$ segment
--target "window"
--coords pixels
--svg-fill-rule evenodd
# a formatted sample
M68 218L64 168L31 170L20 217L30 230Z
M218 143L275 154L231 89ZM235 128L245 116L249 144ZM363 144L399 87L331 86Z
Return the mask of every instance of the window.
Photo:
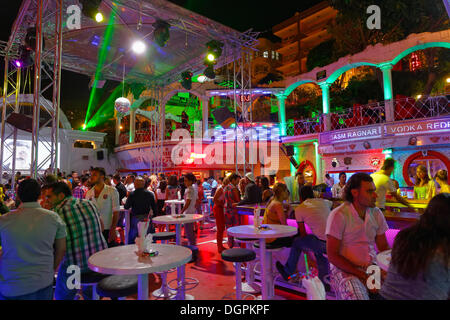
M272 51L272 58L274 61L275 57L275 51Z
M276 60L280 60L280 55L277 51L276 54Z
M264 59L265 58L268 58L269 56L268 50L267 52L266 50L263 54Z

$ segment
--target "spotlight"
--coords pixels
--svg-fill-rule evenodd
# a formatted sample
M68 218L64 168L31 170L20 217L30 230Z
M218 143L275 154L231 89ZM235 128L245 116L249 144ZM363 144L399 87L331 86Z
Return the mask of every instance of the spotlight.
M36 47L36 28L34 27L30 28L28 28L25 37L24 43L26 47L30 50L35 51ZM45 48L45 39L43 36L42 41L42 50L46 49Z
M446 81L448 83L450 83L450 78L447 78Z
M204 75L200 75L197 77L197 81L200 83L204 83L207 79L208 78Z
M100 12L98 12L95 16L95 20L99 23L101 23L104 19L103 14Z
M209 66L214 65L217 63L217 59L219 59L222 54L224 44L216 40L212 40L206 44L207 48L207 51L205 61L205 65Z
M170 24L164 21L160 20L158 20L154 25L155 28L154 33L154 41L161 47L165 47L170 37L170 31L169 33Z
M88 125L84 124L82 126L82 130L86 130L87 126Z
M212 80L213 80L217 77L216 76L213 66L211 66L213 65L209 66L205 69L204 73L206 77Z
M99 7L102 1L103 0L79 0L82 5L82 11L83 15L92 19L94 19L98 22L99 22L103 21L103 16L99 11ZM101 16L101 20L99 21L98 18L100 14Z
M132 50L137 54L141 54L145 52L146 48L146 47L145 43L139 40L137 41L135 41L132 46Z
M185 88L187 90L191 90L192 86L192 79L193 73L190 71L186 71L181 74L181 83L184 89Z
M27 47L22 45L22 46L19 47L19 59L14 62L15 66L19 68L26 68L33 65L34 63L33 59L32 58L32 50Z

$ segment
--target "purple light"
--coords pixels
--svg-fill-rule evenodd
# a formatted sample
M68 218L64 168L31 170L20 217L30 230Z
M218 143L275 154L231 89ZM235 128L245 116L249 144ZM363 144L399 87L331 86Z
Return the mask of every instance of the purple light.
M16 59L15 64L17 68L21 68L22 66L22 62L18 60L17 61Z

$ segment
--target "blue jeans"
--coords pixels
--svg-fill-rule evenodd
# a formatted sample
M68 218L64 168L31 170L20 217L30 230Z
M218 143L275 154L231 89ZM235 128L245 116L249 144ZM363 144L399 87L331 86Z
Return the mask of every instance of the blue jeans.
M285 271L290 275L294 274L296 270L297 265L300 255L304 251L311 251L314 253L318 266L319 279L323 281L324 276L326 276L329 272L329 266L328 261L323 255L326 251L326 242L319 240L316 236L312 235L307 235L303 237L296 237L293 241L288 260L285 266Z
M70 265L64 259L60 266L57 277L55 291L55 300L74 300L76 295L79 290L77 289L69 289L67 286L67 282L72 273L67 273L67 269ZM86 287L82 287L82 295L85 300L92 300L92 286L88 286ZM81 273L90 271L89 269L81 270Z
M20 296L10 297L6 297L0 294L0 300L52 300L53 298L53 285L47 286L49 287L44 288L32 293Z

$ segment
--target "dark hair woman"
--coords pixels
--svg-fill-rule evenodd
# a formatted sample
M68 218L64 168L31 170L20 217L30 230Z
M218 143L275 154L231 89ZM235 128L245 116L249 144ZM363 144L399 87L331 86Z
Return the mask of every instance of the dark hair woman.
M383 298L397 300L403 299L412 300L448 300L450 290L450 275L449 271L450 261L450 194L444 193L432 198L425 212L415 225L399 232L394 242L391 261L387 277L381 289L380 293Z
M273 195L273 192L269 185L269 180L267 177L263 177L261 178L262 196L262 201L263 203L267 203Z

